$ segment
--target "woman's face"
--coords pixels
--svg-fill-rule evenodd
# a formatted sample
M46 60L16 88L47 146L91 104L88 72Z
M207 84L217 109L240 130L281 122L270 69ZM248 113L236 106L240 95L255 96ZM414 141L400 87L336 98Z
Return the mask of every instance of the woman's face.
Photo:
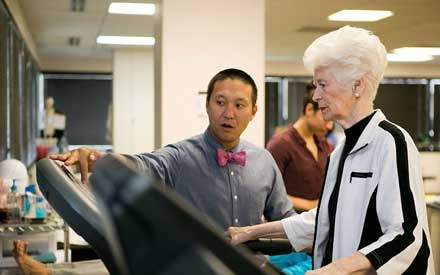
M351 123L354 118L353 115L355 113L354 106L355 108L356 99L354 91L350 88L345 87L338 83L333 74L331 68L319 68L314 71L314 81L317 88L316 89L313 96L313 100L317 102L324 118L327 121L333 121L337 122L344 127Z

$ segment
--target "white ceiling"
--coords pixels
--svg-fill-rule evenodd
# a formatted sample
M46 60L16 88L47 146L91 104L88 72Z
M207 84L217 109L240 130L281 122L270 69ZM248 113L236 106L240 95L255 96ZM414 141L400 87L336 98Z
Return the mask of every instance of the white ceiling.
M295 59L301 56L307 46L318 36L347 24L347 22L332 22L327 20L327 16L342 9L374 9L390 10L394 12L394 16L385 19L377 22L363 23L353 22L348 24L369 29L379 36L389 51L396 48L406 46L440 46L440 0L332 0L266 0L266 31L267 59L272 60Z
M381 9L392 10L395 15L382 21L369 23L351 23L351 25L367 28L379 36L389 51L395 48L407 46L435 46L440 47L440 0L266 0L266 57L268 61L300 61L305 49L316 37L346 24L342 22L331 22L326 19L328 15L342 9ZM85 0L85 12L71 12L71 0L18 0L37 48L37 52L41 60L61 58L83 58L107 60L111 60L111 48L95 44L97 35L118 35L153 36L153 16L136 16L107 14L107 9L112 0ZM69 37L80 37L80 42L78 46L68 46ZM432 63L440 65L440 58L436 58ZM152 2L139 0L130 0L130 2Z
M111 47L96 44L96 36L101 35L151 36L154 36L153 31L153 16L133 16L113 14L107 14L108 5L113 1L107 0L85 0L85 8L84 12L75 12L71 11L71 0L18 0L37 48L40 59L62 57L72 57L111 59ZM68 42L70 37L78 37L80 41L78 46L70 46ZM130 0L130 2L149 2L147 1L142 1Z

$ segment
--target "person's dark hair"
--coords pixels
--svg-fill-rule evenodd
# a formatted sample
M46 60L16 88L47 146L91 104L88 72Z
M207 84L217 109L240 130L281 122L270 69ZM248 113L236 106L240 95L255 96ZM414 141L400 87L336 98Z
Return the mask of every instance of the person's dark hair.
M210 81L208 86L207 95L207 102L209 102L212 93L216 82L225 80L226 79L230 79L234 80L236 79L240 80L245 83L250 85L252 88L252 106L256 106L257 96L257 88L255 83L251 76L245 72L241 70L233 68L229 68L221 71L214 76Z
M313 108L315 112L319 109L319 106L317 102L315 101L313 101L313 95L316 88L316 87L313 82L314 81L311 81L306 85L303 100L303 114L305 114L306 108L306 107L310 102L313 106Z

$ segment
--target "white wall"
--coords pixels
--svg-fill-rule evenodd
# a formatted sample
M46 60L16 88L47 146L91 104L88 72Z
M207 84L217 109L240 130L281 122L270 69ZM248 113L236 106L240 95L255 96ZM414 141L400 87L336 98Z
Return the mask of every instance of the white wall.
M244 138L260 146L264 146L264 90L265 48L264 0L186 0L163 0L160 5L162 20L162 28L160 33L156 32L156 37L161 41L156 46L162 47L155 61L162 61L155 80L161 81L161 120L161 142L157 145L166 145L202 132L206 129L208 122L203 105L206 95L199 95L198 91L206 91L209 80L220 70L232 67L241 68L250 74L255 80L259 90L257 103L259 108L256 116L244 134Z
M113 142L114 150L119 153L135 153L151 151L154 149L154 69L154 55L152 49L115 49L113 60L113 128Z

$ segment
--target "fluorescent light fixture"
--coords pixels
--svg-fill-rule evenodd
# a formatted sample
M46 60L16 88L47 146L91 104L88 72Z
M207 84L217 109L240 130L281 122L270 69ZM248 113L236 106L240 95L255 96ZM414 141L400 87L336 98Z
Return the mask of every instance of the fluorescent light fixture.
M401 47L403 48L398 48L393 50L394 53L399 54L415 54L434 55L440 55L440 48L438 47Z
M142 15L151 15L155 14L155 4L147 3L132 3L116 2L112 2L109 7L108 12L114 14L123 14Z
M393 15L393 12L385 10L342 10L340 11L332 14L328 16L328 20L333 21L341 21L362 22L371 22L378 21L391 16Z
M131 36L98 36L96 42L99 44L123 45L154 45L155 43L155 38L153 37Z
M389 53L391 54L387 54L387 60L391 62L420 62L429 61L433 59L433 57L432 55L420 54L403 54Z

